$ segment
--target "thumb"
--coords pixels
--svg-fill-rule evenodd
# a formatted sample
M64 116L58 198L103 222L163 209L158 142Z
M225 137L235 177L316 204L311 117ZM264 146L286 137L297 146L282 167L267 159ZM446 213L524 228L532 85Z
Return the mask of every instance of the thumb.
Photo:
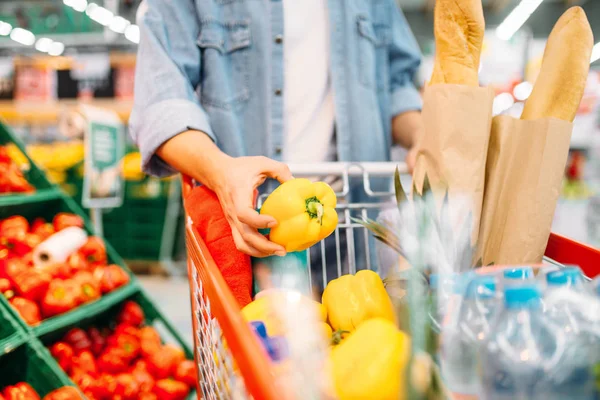
M263 162L263 172L269 177L277 180L281 183L283 183L294 178L287 164L283 163L267 158L265 158Z

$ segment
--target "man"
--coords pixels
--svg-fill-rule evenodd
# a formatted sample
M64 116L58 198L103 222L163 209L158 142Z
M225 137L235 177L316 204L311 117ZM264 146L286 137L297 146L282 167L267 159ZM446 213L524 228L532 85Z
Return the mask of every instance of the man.
M135 103L130 122L132 134L141 150L145 172L162 177L178 171L189 175L215 192L229 221L237 249L253 256L285 255L285 249L267 239L256 230L274 226L275 219L255 212L252 202L254 189L270 177L283 182L293 177L284 162L363 161L388 161L392 142L413 150L421 124L420 113L421 99L411 80L420 62L420 52L406 21L393 0L146 0L137 12L141 35L135 77Z

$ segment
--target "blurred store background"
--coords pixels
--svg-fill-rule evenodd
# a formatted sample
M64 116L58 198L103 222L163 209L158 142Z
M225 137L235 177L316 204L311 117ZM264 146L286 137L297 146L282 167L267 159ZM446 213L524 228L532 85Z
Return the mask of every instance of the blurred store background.
M135 16L140 0L1 0L0 5L0 118L26 143L30 156L45 170L52 181L62 186L77 202L82 203L84 153L82 138L86 118L76 111L78 104L84 103L108 110L126 123L132 106L136 46L139 41L139 30L135 23ZM179 327L189 332L189 301L187 294L183 217L179 179L160 180L144 176L139 170L139 159L133 144L127 138L126 155L123 161L125 185L123 203L120 207L105 209L101 212L104 235L137 274L146 275L145 284L160 301L160 306L175 311L170 313ZM554 24L567 7L580 4L586 12L596 36L596 42L600 42L600 0L484 0L487 28L480 74L481 84L494 86L497 95L493 112L518 115L524 101L529 95L539 69L546 39ZM566 170L562 197L556 214L554 231L600 247L600 60L600 43L594 50L586 93L576 120L572 141L571 159ZM417 84L424 85L431 72L434 49L432 31L434 0L397 0L420 44L424 57ZM157 275L170 275L169 287ZM402 158L402 152L394 152L396 158Z

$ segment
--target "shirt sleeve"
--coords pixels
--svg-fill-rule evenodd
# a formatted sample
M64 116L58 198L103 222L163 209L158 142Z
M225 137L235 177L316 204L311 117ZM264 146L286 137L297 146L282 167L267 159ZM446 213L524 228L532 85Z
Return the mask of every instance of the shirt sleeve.
M421 63L421 53L417 42L401 10L399 9L394 0L390 0L392 11L392 15L391 42L389 51L390 67L390 79L392 114L394 116L407 111L421 110L422 104L422 100L420 95L414 84L414 77Z
M200 81L201 55L196 42L199 32L199 25L197 11L192 0L145 0L138 9L137 21L140 31L140 36L135 75L134 104L129 123L130 134L140 150L142 157L143 170L149 174L161 177L170 175L176 172L155 154L158 147L176 135L190 129L202 131L216 141L210 126L208 115L200 105L195 90Z

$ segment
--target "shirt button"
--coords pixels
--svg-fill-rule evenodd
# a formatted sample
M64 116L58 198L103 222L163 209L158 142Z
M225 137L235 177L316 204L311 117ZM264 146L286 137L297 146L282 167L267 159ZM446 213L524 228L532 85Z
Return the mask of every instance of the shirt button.
M275 95L277 96L281 96L282 94L282 90L280 89L276 89L274 92Z
M279 34L275 36L275 40L274 38L276 44L281 44L283 41L283 36L280 34Z
M275 148L275 154L280 155L282 152L282 148L278 146L278 147Z

